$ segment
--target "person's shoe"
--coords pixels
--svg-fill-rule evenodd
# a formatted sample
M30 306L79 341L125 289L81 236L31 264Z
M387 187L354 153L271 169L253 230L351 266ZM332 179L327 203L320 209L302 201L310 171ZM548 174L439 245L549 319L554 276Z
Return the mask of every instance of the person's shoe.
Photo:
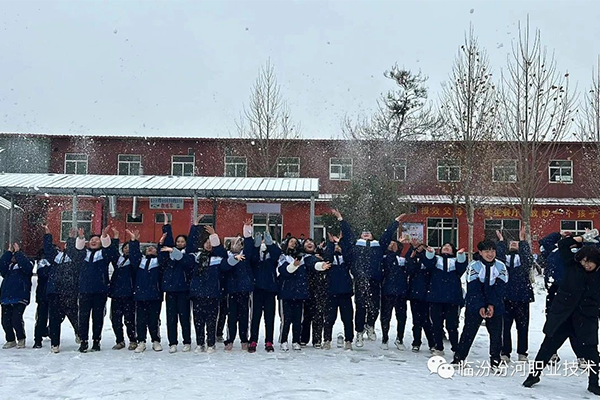
M322 345L320 342L316 342L318 343L313 343L313 347L317 349L321 349Z
M590 392L596 395L600 396L600 386L596 385L589 385L587 389Z
M414 352L416 353L420 351L420 346L413 345L411 349L413 353Z
M100 345L100 341L96 340L94 340L93 343L91 350L93 352L101 351Z
M558 355L559 354L554 354L549 361L549 364L553 366L559 363L561 359L560 358Z
M137 342L135 341L130 341L128 348L128 350L132 351L136 350L137 346Z
M249 353L255 353L257 348L257 343L255 342L251 342L248 347L248 349L247 349Z
M177 352L177 345L173 345L169 346L169 353L172 354Z
M403 351L407 350L406 349L406 346L404 345L402 341L397 339L394 343L398 350Z
M220 343L224 343L224 338L221 334L221 336L217 336L216 339L217 342Z
M501 355L501 361L506 363L507 364L511 362L511 359L509 355Z
M125 344L124 342L120 342L116 344L111 348L114 350L120 350L124 348L125 348Z
M442 356L442 358L445 354L443 350L439 350L435 349L432 354L434 356Z
M224 350L227 351L232 351L233 347L233 343L227 343L226 345L225 343Z
M368 340L372 341L376 341L377 338L374 327L372 326L366 325L365 328L367 335Z
M529 375L522 385L525 387L530 388L534 385L540 382L540 379L539 374L529 374Z
M82 353L87 353L88 349L88 341L86 340L82 340L79 347L78 351Z
M331 348L331 341L325 341L323 344L322 349L326 350L330 350Z
M182 351L185 352L190 352L191 350L191 344L184 344L183 347Z
M362 332L357 332L357 335L355 339L355 345L360 348L364 346L364 338L363 336L364 332L360 331Z
M456 366L460 365L462 361L462 360L455 355L453 358L452 362L449 364Z
M33 349L37 349L42 348L42 342L40 341L35 341L33 346L32 347Z
M158 341L154 341L152 344L152 349L157 352L159 352L163 350L163 348L160 342Z
M194 351L196 355L206 351L206 349L205 345L197 345Z
M241 342L241 347L242 351L248 351L249 345L247 342L243 342L242 344Z
M382 342L381 348L384 350L389 350L389 346L387 342Z
M51 353L56 354L58 354L60 352L59 347L60 346L51 346Z
M527 355L525 354L518 354L518 361L521 362L528 362L529 360Z
M306 342L301 342L298 344L302 347L306 347L308 343Z
M301 347L302 347L300 343L293 343L292 347L294 351L301 351Z
M77 344L81 344L81 340L79 336L79 335L76 334L75 337L75 343Z
M343 348L344 344L344 335L342 333L338 333L337 338L337 347L339 348Z
M289 350L289 346L287 342L282 342L280 345L280 350L284 352L288 352Z
M16 347L17 349L21 349L26 347L26 340L24 339L19 339L21 340L17 340L17 344Z
M272 342L266 342L265 345L265 351L269 353L272 352L274 352L274 347Z
M135 353L141 353L145 351L146 349L146 343L144 342L139 342L138 341L137 346L135 350Z
M213 345L214 346L209 346L207 347L206 352L210 354L215 353L216 349L217 348Z
M17 342L15 341L9 341L4 344L2 348L4 349L8 349L13 348L17 346Z
M434 351L435 350L437 349L434 347L429 347L429 351L432 355Z
M346 341L344 347L344 349L349 351L353 350L352 343L351 341Z

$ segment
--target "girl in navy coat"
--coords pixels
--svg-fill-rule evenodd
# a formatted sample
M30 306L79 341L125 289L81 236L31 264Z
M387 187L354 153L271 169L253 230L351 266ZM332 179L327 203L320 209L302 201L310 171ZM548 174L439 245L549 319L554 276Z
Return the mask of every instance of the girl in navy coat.
M48 279L49 277L50 263L44 256L44 250L40 249L37 254L36 261L36 273L37 277L36 298L37 308L36 306L34 336L34 343L33 348L42 348L42 343L43 337L49 337L48 320L48 310L47 287Z
M232 241L228 254L225 266L228 271L226 281L226 290L228 294L228 307L229 311L228 320L228 336L225 342L225 350L228 351L232 350L238 327L239 325L239 331L242 350L247 351L248 347L249 305L250 294L253 289L253 279L250 260L254 251L254 241L252 237L252 224L251 220L247 220L244 224L243 230L244 238L239 237Z
M441 255L435 255L433 248L428 248L424 262L430 274L429 287L426 299L430 305L430 313L435 344L434 355L443 356L444 352L443 340L444 336L444 323L448 334L452 351L456 351L459 338L458 330L460 309L464 303L461 279L467 268L468 261L463 248L456 252L453 243L444 243L440 250Z
M193 313L196 336L196 353L207 351L211 353L215 351L217 317L221 294L220 281L220 273L228 268L224 264L228 255L220 241L219 237L211 226L204 227L205 233L200 235L201 226L197 224L192 226L190 237L200 237L201 248L191 249L189 244L186 256L190 258L193 263L190 286L190 295L193 305Z
M425 245L413 241L412 245L415 250L411 254L407 262L407 269L409 272L409 285L408 296L410 303L413 325L413 333L412 352L419 352L422 342L422 332L424 332L428 342L428 346L431 352L435 347L429 307L427 300L427 294L429 287L430 274L425 265L426 259Z
M33 265L21 251L19 244L15 243L0 257L0 274L3 279L0 289L0 301L2 308L2 315L1 320L6 339L3 349L15 348L24 348L26 345L26 336L24 327L23 314L30 301L31 283L33 269Z

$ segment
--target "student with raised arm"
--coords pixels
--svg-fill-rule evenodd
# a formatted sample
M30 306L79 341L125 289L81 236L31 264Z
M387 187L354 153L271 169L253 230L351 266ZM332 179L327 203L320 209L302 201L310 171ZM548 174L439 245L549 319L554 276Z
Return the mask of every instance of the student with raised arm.
M397 217L387 228L381 236L379 241L375 240L370 231L363 230L359 239L356 239L352 228L337 210L331 210L340 222L342 235L348 238L350 242L355 244L351 247L352 261L351 270L355 280L355 301L356 311L355 315L356 347L364 347L364 336L365 329L369 340L377 340L374 328L379 312L380 305L381 283L383 278L382 265L384 253L392 239L396 238L400 220L404 214Z
M324 270L318 267L323 260L322 256L316 253L317 248L315 243L310 237L300 242L302 249L302 259L307 267L309 298L304 304L302 319L301 345L305 347L311 339L314 348L321 348L325 321L325 316L327 297L327 276Z
M2 310L1 322L5 333L6 342L2 349L7 349L15 347L18 349L25 348L26 344L26 337L23 316L26 307L30 302L31 288L32 284L31 282L33 270L33 265L21 250L19 244L15 243L9 246L0 259L0 275L3 279L0 288L0 302Z
M63 251L53 244L53 238L47 225L42 225L45 231L43 239L44 257L49 261L48 272L48 281L46 291L48 300L49 320L49 332L52 353L59 353L61 325L65 318L68 318L74 330L76 338L78 338L78 312L79 272L78 265L75 261L77 257L77 251L75 247L75 240L77 233L76 229L71 229Z
M88 339L90 315L92 320L93 345L91 351L100 351L100 346L105 310L109 288L109 264L117 257L118 249L109 236L110 226L106 226L102 231L102 235L91 235L86 248L85 234L83 228L79 228L75 245L76 249L75 262L79 263L79 332L81 340L79 351L85 354L88 350Z
M42 348L42 342L44 337L49 337L48 320L48 308L47 287L50 262L45 258L43 249L40 249L36 256L36 266L37 284L35 298L37 305L35 315L34 340L33 348L36 349Z
M510 362L510 356L512 349L511 331L513 323L516 323L517 333L517 349L518 361L528 361L528 335L530 315L530 303L534 301L534 294L530 276L533 266L533 258L529 244L525 239L525 228L523 224L519 234L519 241L510 241L507 248L503 235L500 231L495 231L499 240L497 246L498 258L505 263L510 279L506 285L505 294L505 311L503 323L503 340L501 356L503 361Z
M427 294L429 290L430 278L430 274L425 264L427 262L426 251L424 244L420 243L414 238L411 242L413 249L414 249L407 260L407 270L409 274L409 278L408 299L409 299L413 325L412 330L413 334L412 349L413 352L419 352L422 344L422 335L424 331L431 353L435 348L435 343L430 315L430 308L427 299Z

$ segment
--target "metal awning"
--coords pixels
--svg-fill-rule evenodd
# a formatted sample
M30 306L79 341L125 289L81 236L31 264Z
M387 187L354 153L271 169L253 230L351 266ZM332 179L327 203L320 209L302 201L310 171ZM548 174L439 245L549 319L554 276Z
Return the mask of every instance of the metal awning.
M3 197L0 197L0 207L5 209L10 210L12 205L12 204L10 200ZM22 208L16 205L14 205L14 207L20 210L22 210Z
M10 173L1 173L0 178L0 195L39 195L116 196L165 197L235 198L259 199L311 199L319 196L319 180L315 178L271 178L249 177L245 178L223 177L143 176L105 175L32 174Z

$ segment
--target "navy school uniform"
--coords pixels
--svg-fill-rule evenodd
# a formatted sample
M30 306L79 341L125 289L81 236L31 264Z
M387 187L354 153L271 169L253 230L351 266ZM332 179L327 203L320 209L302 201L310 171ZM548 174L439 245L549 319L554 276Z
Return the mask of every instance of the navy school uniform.
M82 341L88 341L90 313L92 318L93 341L100 341L101 337L106 303L109 290L109 264L118 256L118 248L116 244L109 239L101 239L102 243L102 248L95 250L85 248L85 240L76 238L76 249L77 249L75 262L79 264L79 334Z
M109 294L111 298L111 321L117 344L124 342L124 338L123 323L127 331L127 335L131 343L135 343L137 341L135 333L135 303L133 298L134 290L135 270L132 265L129 256L121 255L114 264L114 271L111 278Z
M312 329L312 341L313 345L321 343L325 320L325 313L327 297L327 273L316 269L317 263L322 262L322 258L313 253L307 253L303 255L303 260L307 267L307 271L309 294L309 299L304 302L302 318L301 344L307 344L311 339L311 327Z
M21 251L14 253L16 262L12 262L13 253L6 250L0 259L0 275L3 279L0 288L0 302L2 306L2 316L1 320L7 342L14 342L15 340L25 340L26 336L24 327L23 314L30 301L31 287L31 282L33 270L33 265Z
M452 351L455 351L458 344L459 336L458 332L460 308L464 305L463 291L462 287L461 278L467 269L468 263L467 258L465 254L460 254L455 257L446 254L440 255L436 255L433 253L427 253L424 262L430 275L429 284L429 289L427 293L426 299L430 306L430 315L432 323L432 329L436 350L443 351L444 327L444 322L448 332L449 340L451 344Z
M408 298L410 303L413 325L413 339L412 346L420 347L422 343L422 332L424 332L428 342L428 346L430 349L435 347L432 325L430 315L430 308L427 299L427 295L429 288L429 284L430 274L425 265L426 259L426 253L423 249L422 253L416 253L415 257L410 256L407 260L407 270L409 274L409 279Z
M333 327L337 318L338 308L344 327L344 336L346 342L352 342L354 338L353 323L353 314L354 312L352 303L353 287L353 282L350 274L351 252L351 243L342 237L339 244L342 252L335 252L335 244L328 241L325 251L325 261L330 262L331 266L327 272L327 280L328 278L326 309L324 336L325 341L331 342Z
M506 244L504 241L499 241L497 247L498 258L505 263L510 279L507 283L505 289L505 311L503 319L502 355L510 356L512 349L511 329L514 321L517 328L517 354L527 356L528 346L528 334L530 314L530 303L534 301L534 294L531 282L530 275L532 269L533 259L528 241L520 241L518 250L514 251L507 251Z
M163 296L160 288L161 274L160 264L166 261L167 255L163 252L156 256L143 256L140 249L140 244L138 240L130 241L129 247L130 261L135 271L135 279L134 300L136 303L136 334L138 342L145 342L149 330L152 342L160 342L160 314Z
M383 265L382 300L381 301L381 313L382 343L388 343L389 337L388 335L393 311L395 310L397 325L397 340L403 342L407 313L407 308L408 282L409 273L407 269L407 262L406 257L402 256L400 252L396 253L388 250L384 258ZM411 246L406 254L409 254L413 251Z
M550 309L564 275L564 263L558 251L557 243L563 238L559 232L554 232L543 238L539 241L541 253L544 260L544 280L547 291L545 312L547 314Z
M50 266L50 262L44 258L39 260L38 260L36 268L37 281L36 296L36 302L37 304L35 318L34 339L35 345L41 345L43 337L49 337L48 320L49 314L47 292L47 288Z
M466 302L465 323L455 355L455 362L465 361L483 319L479 313L481 308L487 308L490 304L495 308L492 318L486 318L486 325L490 338L490 360L493 365L497 365L500 361L503 316L505 308L504 303L505 286L509 279L508 272L504 263L496 259L490 263L482 259L470 263L467 272L467 287Z
M77 251L75 247L75 238L68 238L66 242L64 251L60 251L53 245L53 239L51 234L45 234L43 240L44 256L51 264L47 267L48 281L46 291L48 300L49 318L49 334L51 341L51 346L60 346L61 325L65 317L68 318L77 336L79 331L78 324L78 301L79 279L79 264L73 261L77 259Z
M303 258L297 268L293 265L296 258L291 255L282 254L279 259L278 264L278 271L281 283L281 287L279 293L279 297L282 303L283 315L283 323L281 327L280 344L288 341L290 327L292 327L292 341L299 344L301 339L302 321L302 314L304 302L309 299L307 267Z

